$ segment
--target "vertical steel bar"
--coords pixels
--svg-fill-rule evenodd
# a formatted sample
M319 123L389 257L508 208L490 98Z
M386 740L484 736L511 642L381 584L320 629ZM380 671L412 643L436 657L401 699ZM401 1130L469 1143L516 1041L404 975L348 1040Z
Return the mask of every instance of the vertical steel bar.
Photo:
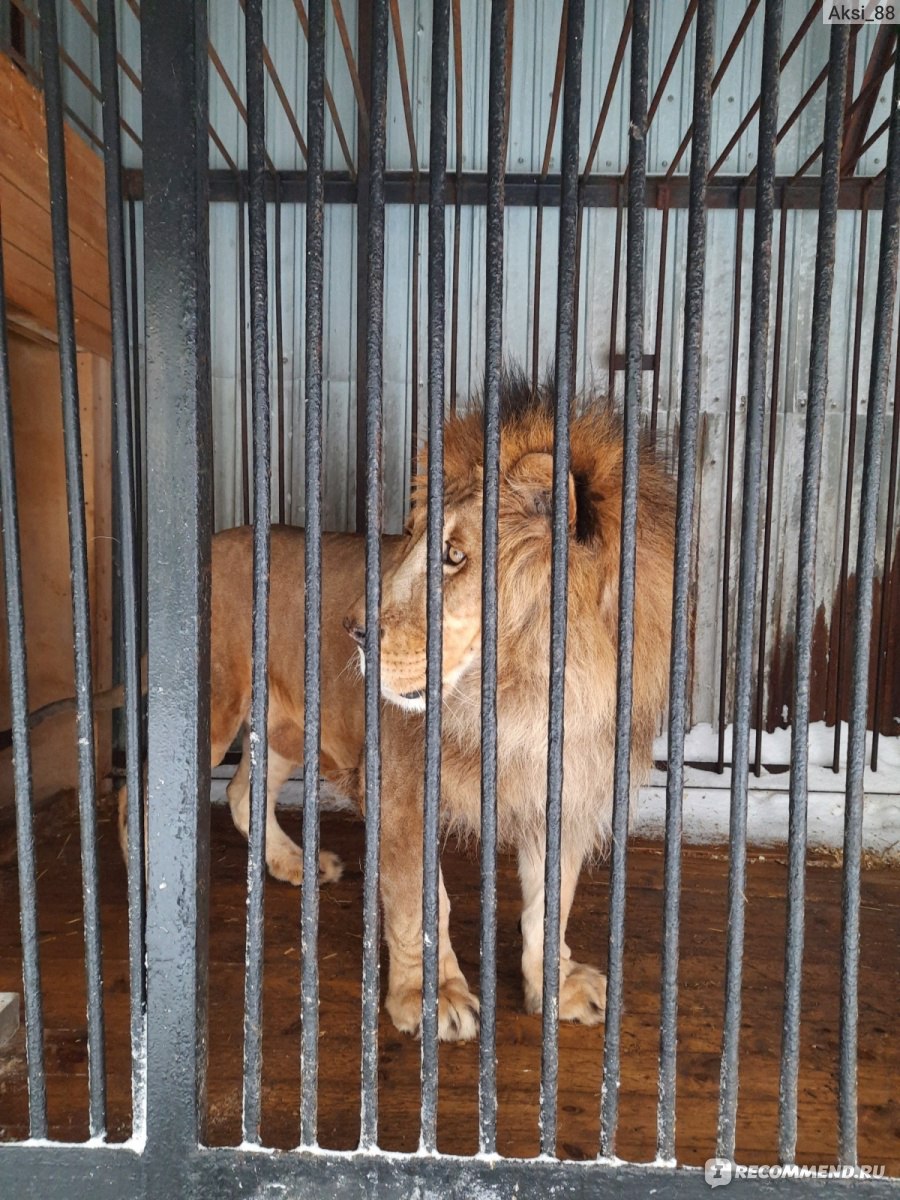
M247 290L245 201L243 183L239 180L237 209L238 273L238 311L239 395L240 406L239 423L240 432L241 510L241 520L245 525L250 519L250 484L248 410L247 397L247 333L246 302Z
M128 204L129 241L130 327L131 338L130 345L131 388L130 399L132 413L134 501L136 516L136 527L139 544L143 544L145 535L144 520L143 486L145 478L144 459L144 434L142 408L140 315L138 279L138 245L136 227L136 201L132 199ZM143 590L141 585L138 589L136 600L138 610L137 625L143 639ZM138 579L143 582L141 573Z
M649 48L649 0L634 0L631 46L626 297L626 361L619 596L616 731L614 765L609 934L608 988L601 1096L600 1149L604 1158L614 1155L619 1097L625 913L626 855L630 793L631 722L632 718L633 616L635 585L638 461L643 360L646 154Z
M457 394L460 253L461 249L461 210L460 185L463 167L463 113L462 84L462 38L460 0L452 0L452 13L454 53L455 107L455 172L457 184L454 205L453 257L451 292L450 391L449 404L451 415L456 413Z
M72 280L70 256L66 164L56 9L53 0L42 0L39 6L41 59L43 69L57 326L61 383L70 546L77 714L79 815L81 836L87 1003L89 1102L89 1125L92 1137L104 1134L106 1122L106 1093L102 967L96 804L96 771L92 697L93 689L88 564Z
M533 282L532 350L531 375L531 384L533 392L537 393L540 383L540 368L539 363L540 341L541 301L542 250L543 234L543 194L539 190L536 202L535 223L535 260Z
M802 477L792 715L787 917L785 948L785 984L779 1092L779 1161L792 1164L795 1159L797 1131L797 1096L800 1038L800 1011L805 908L805 866L807 839L808 751L813 634L815 615L815 558L824 419L828 385L828 356L835 258L835 244L849 39L847 26L832 26L823 138L824 153L818 223L803 473Z
M439 816L441 781L443 516L443 422L445 383L445 221L449 72L450 0L437 0L433 8L428 241L428 456L427 545L427 647L424 807L423 944L423 973L420 1147L429 1154L436 1149L438 1078L439 896Z
M381 817L380 640L382 493L384 245L384 185L386 132L388 36L388 0L372 0L371 94L368 185L368 254L366 266L367 327L365 331L366 371L365 453L365 569L366 573L365 686L365 821L364 928L363 950L361 1147L370 1148L378 1142L378 1024L380 979L379 892L379 864Z
M411 318L411 375L412 381L410 435L410 479L415 475L419 426L419 290L420 244L419 164L415 136L408 72L398 0L390 0L390 13L396 53L411 165L413 198L412 209L412 263L410 296Z
M732 324L728 422L727 429L724 522L722 560L723 564L720 621L719 679L717 757L717 771L721 774L724 769L727 710L728 654L729 622L731 607L730 583L733 512L733 486L737 409L738 376L739 372L742 293L744 220L746 196L742 188L739 195L736 218L734 283L732 305Z
M204 1138L205 1108L209 838L209 634L212 440L209 318L207 56L206 3L160 0L144 9L141 30L145 96L144 119L145 314L147 367L148 557L156 565L148 580L149 676L147 983L148 1006L147 1107L148 1189L158 1196L186 1194L190 1155Z
M607 395L611 402L614 398L615 392L616 351L621 265L621 247L624 218L624 193L620 186L616 211L616 221L613 262L612 296L610 326Z
M323 386L324 165L325 0L310 0L308 23L307 125L308 157L306 221L306 401L305 428L305 601L303 874L301 906L301 1146L315 1146L317 1139L317 1103L319 1020L318 926L319 912L319 769L321 732L322 519L323 483Z
M484 437L481 718L482 726L481 793L481 1031L479 1051L479 1146L482 1153L496 1152L497 1097L496 1088L497 740L496 692L497 688L497 574L499 498L500 407L502 380L502 313L504 254L505 153L504 124L506 107L507 65L506 60L508 9L507 0L492 0L490 38L490 75L488 121L488 185L486 227L486 327Z
M840 770L840 740L842 720L848 579L850 555L852 506L859 404L859 390L863 328L870 188L867 184L863 191L860 213L860 227L857 268L853 354L852 352L849 424L847 439L847 467L845 479L841 559L839 578L836 630L833 636L836 640L833 696L834 730L832 769L837 774Z
M282 203L280 174L276 171L274 178L274 247L273 251L274 269L274 297L277 417L279 468L278 475L277 520L281 525L285 522L287 495L289 484L288 474L289 462L286 439L286 425L284 379L284 353L282 275ZM307 174L309 169L307 161Z
M243 1075L243 1142L250 1144L260 1143L262 1047L262 996L267 789L268 619L271 505L271 446L269 376L267 247L266 242L266 169L262 0L245 0L249 189L248 212L254 482L251 705L249 735L250 771L250 817L248 838L246 956Z
M114 0L98 0L98 32L103 103L103 125L107 229L113 365L112 374L115 441L115 491L118 516L119 562L122 612L124 708L127 791L129 967L131 1014L132 1083L133 1120L137 1131L142 1128L145 1095L142 1076L145 1049L144 908L144 824L142 795L141 730L139 588L139 547L135 495L132 414L130 409L124 219L120 138L116 19Z
M880 597L875 681L874 685L872 731L871 768L874 772L878 767L878 753L886 666L890 643L886 644L887 628L892 606L893 584L892 559L894 538L898 453L900 449L900 338L895 363L895 377L894 400L889 466L881 593Z
M326 77L324 81L324 95L351 179L356 179L356 170L333 94ZM309 35L309 23L302 0L294 0L294 6L308 43ZM354 65L352 71L353 76L352 81L354 85L358 84L358 76ZM335 7L335 14L342 13L339 1ZM346 33L346 26L344 22L341 32L342 38Z
M410 487L416 472L420 418L419 413L419 286L420 264L420 234L419 175L416 171L413 187L414 199L412 206L412 253L410 291L410 373L412 382L411 391L410 416L409 468Z
M48 1133L44 1051L44 1029L39 946L38 904L32 805L33 801L30 741L28 723L27 663L13 435L2 245L0 237L0 524L2 528L3 571L10 687L13 771L15 794L20 927L22 946L29 1112L29 1133L32 1138L46 1138Z
M418 451L419 421L419 286L420 264L420 206L418 200L419 181L417 173L414 188L416 198L413 205L412 256L412 271L410 301L411 309L411 365L412 387L410 429L410 480L415 476Z
M659 383L661 371L662 341L667 264L669 213L670 215L668 189L661 189L661 219L657 295L654 334L653 380L652 385L650 431L651 442L655 443L657 432L659 404L660 400Z
M838 1149L841 1164L857 1165L857 1075L860 875L870 645L872 625L872 599L884 417L889 376L900 227L900 62L895 64L882 215L863 464L856 573L857 586L850 691L842 887L842 939L840 1023L839 1028Z
M615 93L633 23L633 2L629 0L626 10L605 93L582 175L582 184L586 183L590 175ZM617 327L622 228L623 222L623 194L620 189L617 202L610 333L607 394L610 399L614 397L615 374L615 351ZM580 282L580 275L583 217L583 204L580 198L576 242L576 303Z
M531 389L536 393L540 383L539 365L543 221L543 191L539 189L536 202L535 257L533 283ZM551 96L551 106L540 176L541 180L547 179L551 162L565 63L566 32L568 17L568 0L564 0L562 9L554 81Z
M707 219L706 190L711 128L711 80L715 32L716 0L700 0L697 17L692 120L693 142L690 170L685 297L685 318L679 434L668 736L663 937L662 942L660 1029L657 1126L657 1158L669 1161L675 1158L675 1122L682 816L684 777L684 742L687 730L687 688L689 672L691 557L700 411Z
M564 701L567 622L570 452L569 421L574 399L574 339L577 310L575 285L579 171L579 134L584 23L584 0L568 0L562 127L561 190L558 266L554 435L553 444L550 651L543 945L542 1040L539 1124L542 1155L556 1154L557 1130L559 996L560 978L561 852L564 775Z
M360 81L366 103L359 104L357 127L356 280L356 421L355 470L355 528L358 533L364 529L366 514L367 429L367 340L369 327L368 294L370 223L369 217L370 111L371 107L372 71L373 6L370 0L357 7L357 53ZM340 3L332 1L336 15L340 10Z
M729 882L725 1001L717 1141L717 1156L733 1159L738 1093L739 1049L745 913L746 827L753 664L752 657L756 590L761 461L767 373L773 211L783 0L767 0L764 23L751 298L748 397L741 510L740 558L736 638L735 705L732 763Z
M759 604L759 626L755 698L755 731L753 761L753 771L757 778L761 774L763 730L765 722L766 662L768 623L768 603L772 537L772 517L774 500L781 360L785 288L789 190L786 186L782 191L779 225L776 294L766 471L766 489L763 526L763 546Z

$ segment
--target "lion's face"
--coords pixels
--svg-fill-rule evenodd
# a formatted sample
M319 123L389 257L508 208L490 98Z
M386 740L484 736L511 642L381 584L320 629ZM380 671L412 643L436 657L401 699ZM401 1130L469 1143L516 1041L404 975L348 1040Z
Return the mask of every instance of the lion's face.
M509 631L513 610L520 610L523 617L548 598L552 462L551 454L531 452L514 461L501 473L498 534L500 551L498 566L502 627ZM402 554L386 569L382 579L381 691L386 699L409 711L425 712L427 624L427 541L425 503L419 503L413 510L406 528L407 539ZM482 480L480 469L474 472L462 494L447 502L443 530L443 649L442 676L444 696L448 695L479 656L481 646ZM362 669L366 602L360 597L345 621L345 627L359 644ZM524 573L509 570L510 559L521 565L530 560L540 565ZM574 489L570 478L570 525L574 527ZM529 596L536 588L540 596Z
M381 692L387 700L409 711L425 712L426 660L427 537L424 505L409 520L403 552L382 577ZM464 503L446 506L443 530L443 653L442 676L445 693L451 689L476 658L480 649L482 529L480 498L470 497ZM361 632L364 628L365 601L363 596L354 606L345 624L360 645L360 659L364 670Z

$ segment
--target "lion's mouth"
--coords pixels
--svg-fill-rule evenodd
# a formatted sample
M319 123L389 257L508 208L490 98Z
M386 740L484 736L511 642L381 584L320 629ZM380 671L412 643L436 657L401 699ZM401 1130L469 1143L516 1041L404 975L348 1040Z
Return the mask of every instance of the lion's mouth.
M425 699L425 689L423 688L418 690L402 693L401 694L402 699L409 701L419 702Z

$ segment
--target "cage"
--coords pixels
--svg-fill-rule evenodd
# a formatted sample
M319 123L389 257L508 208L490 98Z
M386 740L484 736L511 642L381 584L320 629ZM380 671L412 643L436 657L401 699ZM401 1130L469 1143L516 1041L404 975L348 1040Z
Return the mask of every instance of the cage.
M0 414L5 621L0 746L0 1039L0 1185L24 1195L149 1195L577 1195L798 1178L800 1187L899 1174L895 1103L900 772L895 514L900 420L895 319L900 178L896 25L884 5L845 25L819 0L546 1L250 0L208 6L197 0L8 0L0 6L0 231L2 239ZM539 828L528 843L509 825L509 514L513 398L541 429L542 489L529 515L541 522ZM606 673L585 676L610 702L580 754L603 742L602 811L589 810L607 851L581 870L575 906L568 856L580 698L566 681L581 622L572 571L601 542L612 555ZM461 428L479 432L466 468L475 521L477 644L463 665L480 748L466 759L475 816L453 823L457 678L444 679L448 641L458 633L446 515L457 513ZM403 696L388 683L394 576L405 527L415 545L421 614L420 677ZM415 1033L393 1008L398 878L411 892ZM663 605L664 703L644 714L645 613ZM221 630L243 645L240 719L221 734ZM609 415L616 467L597 484L578 423L583 407ZM415 805L400 824L395 760L412 746ZM447 989L447 896L457 974L480 1000L453 1001ZM646 581L647 529L665 532L657 595ZM290 753L277 721L299 702L304 716ZM636 789L635 745L647 734L647 776ZM245 598L239 614L221 614L226 585ZM578 524L598 503L612 533ZM335 588L344 554L355 592ZM338 761L336 726L358 757ZM277 782L281 825L266 808Z

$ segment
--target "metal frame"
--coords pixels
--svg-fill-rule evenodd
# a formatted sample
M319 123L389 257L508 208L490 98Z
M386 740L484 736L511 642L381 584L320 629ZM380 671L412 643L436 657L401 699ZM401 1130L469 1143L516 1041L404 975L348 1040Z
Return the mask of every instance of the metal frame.
M392 18L400 70L405 72L397 9L391 0L372 0L366 45L361 45L360 130L366 148L356 178L325 176L325 0L297 6L309 47L307 170L279 173L267 159L263 108L265 66L285 102L263 39L262 0L246 0L249 171L208 172L207 72L210 60L203 0L146 4L142 24L145 171L121 174L114 0L100 0L128 775L133 1138L107 1146L88 607L55 0L40 1L74 579L81 820L89 987L90 1144L47 1142L22 602L4 317L0 287L0 511L10 640L32 1142L0 1146L0 1186L13 1195L45 1198L706 1195L699 1170L674 1167L679 882L694 484L698 445L706 215L711 206L755 207L750 394L741 537L729 928L717 1154L733 1158L737 1112L749 730L774 205L820 208L810 393L803 475L795 713L802 729L808 722L815 533L837 211L840 206L884 206L858 554L842 910L840 1161L856 1165L856 1061L861 814L878 493L900 231L900 62L894 65L894 103L884 181L840 180L849 34L836 26L827 76L822 180L776 180L779 71L802 40L804 27L781 53L782 0L766 0L756 192L709 167L715 0L694 0L677 38L697 22L690 178L646 180L646 133L659 97L647 103L650 0L632 0L617 55L631 57L630 154L626 181L578 174L583 0L566 0L561 30L553 122L562 99L562 176L509 177L505 172L512 3L492 0L486 176L447 173L448 89L451 26L458 30L458 6L435 0L429 172L385 172L387 68ZM264 930L271 391L268 365L266 203L307 202L306 761L317 761L320 713L323 241L325 203L361 203L361 508L366 550L366 802L360 1148L351 1154L321 1150L318 1145L318 777L304 778L304 881L301 899L302 1063L300 1148L260 1152L261 1004ZM531 1162L496 1156L497 561L505 204L560 205L554 449L540 1159ZM556 1159L558 979L568 529L568 425L572 398L582 208L614 204L626 233L625 440L608 997L598 1159L587 1164ZM420 1154L387 1154L378 1148L379 892L381 783L379 645L385 204L428 201L428 675L423 906L423 1032ZM480 202L488 207L483 580L480 1153L468 1159L436 1154L446 206ZM692 251L686 294L667 788L658 1161L650 1166L617 1160L646 209L687 207ZM209 875L209 559L212 526L208 215L210 202L248 202L253 474L248 461L245 508L253 498L253 691L242 1147L204 1149L208 882ZM136 485L125 275L124 198L144 201L148 520L149 813L145 895L138 651L141 643ZM806 758L795 738L779 1152L794 1163L802 949ZM848 1191L900 1194L900 1180L844 1184ZM807 1177L792 1185L802 1195L820 1194L829 1181Z

